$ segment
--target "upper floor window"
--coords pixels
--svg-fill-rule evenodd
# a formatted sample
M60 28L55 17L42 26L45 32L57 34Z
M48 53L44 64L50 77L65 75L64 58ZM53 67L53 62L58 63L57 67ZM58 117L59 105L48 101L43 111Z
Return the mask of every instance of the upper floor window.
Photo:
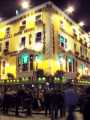
M60 21L60 26L63 30L64 28L64 21Z
M26 39L26 37L22 37L21 40L21 44L20 45L25 47Z
M74 72L74 68L75 70L74 65L74 58L72 57L68 57L67 61L68 59L68 72Z
M6 34L10 34L10 27L7 27L6 30Z
M22 20L20 23L20 26L26 26L26 20Z
M41 42L42 33L41 32L37 32L39 33L36 33L36 42Z
M80 52L82 56L83 50L82 46L81 45L80 48Z
M36 16L35 19L36 24L41 23L42 23L42 21L41 14L40 14Z
M2 50L2 43L0 43L0 53Z
M36 16L36 21L41 19L41 14L40 14Z
M77 47L76 43L74 43L74 51L76 51L76 47Z
M60 37L60 46L64 48L67 48L67 39L65 37L61 36Z
M73 33L76 38L77 36L77 32L75 28L73 28Z
M5 48L8 49L9 47L9 41L6 41L5 44Z
M26 20L22 20L20 23L20 30L24 30L26 27Z

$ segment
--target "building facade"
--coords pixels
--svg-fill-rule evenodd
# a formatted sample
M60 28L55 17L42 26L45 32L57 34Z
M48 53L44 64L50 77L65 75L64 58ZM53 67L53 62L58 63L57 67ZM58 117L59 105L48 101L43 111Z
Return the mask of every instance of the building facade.
M86 76L90 75L90 48L88 47L88 43L89 39L88 34L81 29L80 26L73 21L63 12L51 2L48 2L43 4L29 10L24 13L9 20L0 23L0 79L8 79L8 77L11 73L15 78L27 77L31 78L36 79L35 74L38 69L42 69L43 70L45 75L53 75L58 71L63 71L66 78L74 79L78 74L82 76L82 75L86 75Z

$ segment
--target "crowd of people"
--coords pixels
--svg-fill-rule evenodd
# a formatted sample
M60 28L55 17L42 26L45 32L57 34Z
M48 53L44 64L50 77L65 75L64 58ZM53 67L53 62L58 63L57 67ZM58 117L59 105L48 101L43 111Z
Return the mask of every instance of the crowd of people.
M74 111L78 108L79 108L79 112L81 112L83 116L84 120L90 120L90 113L89 115L90 107L90 87L84 88L83 89L79 87L79 88L76 87L69 83L69 85L68 83L64 89L59 88L59 89L54 88L50 89L45 89L39 88L41 89L35 89L35 91L33 87L33 89L25 88L24 86L20 86L18 89L14 90L9 87L6 91L0 93L0 104L1 112L5 113L3 114L8 114L10 110L11 111L14 111L16 116L18 116L20 112L20 110L28 115L32 115L32 111L45 111L45 116L49 116L51 119L52 120L56 120L62 118L66 116L66 113L68 113L67 118L67 120L76 120L74 115Z

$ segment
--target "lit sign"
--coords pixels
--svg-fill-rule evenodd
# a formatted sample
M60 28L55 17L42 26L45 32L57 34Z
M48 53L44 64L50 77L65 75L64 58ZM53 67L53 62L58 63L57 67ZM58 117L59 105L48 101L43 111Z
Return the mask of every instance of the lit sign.
M23 64L28 64L28 63L30 60L30 55L27 53L22 53L19 58L20 63Z

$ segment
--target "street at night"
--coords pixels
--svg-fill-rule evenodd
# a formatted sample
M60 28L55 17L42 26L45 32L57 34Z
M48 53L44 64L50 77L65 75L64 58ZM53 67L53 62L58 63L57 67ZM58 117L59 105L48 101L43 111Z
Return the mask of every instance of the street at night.
M90 1L88 0L50 0L52 1L46 0L0 0L0 120L90 120Z

